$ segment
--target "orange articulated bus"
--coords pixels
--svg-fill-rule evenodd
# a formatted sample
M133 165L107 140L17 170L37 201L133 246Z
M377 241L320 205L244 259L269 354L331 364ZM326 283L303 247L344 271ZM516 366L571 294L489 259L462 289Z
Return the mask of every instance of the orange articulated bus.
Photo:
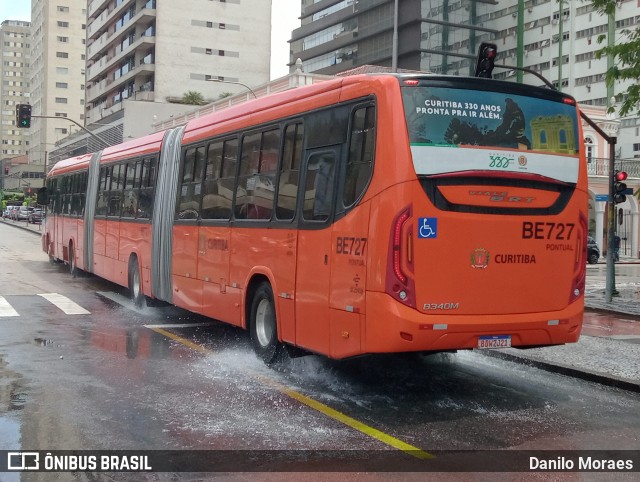
M365 354L552 345L577 341L581 331L586 267L587 211L587 178L578 108L573 98L552 90L486 79L414 74L380 74L345 77L268 96L190 121L187 125L55 164L41 194L50 209L43 232L43 249L49 256L127 287L137 305L152 297L249 330L256 353L269 364L288 346L338 359Z

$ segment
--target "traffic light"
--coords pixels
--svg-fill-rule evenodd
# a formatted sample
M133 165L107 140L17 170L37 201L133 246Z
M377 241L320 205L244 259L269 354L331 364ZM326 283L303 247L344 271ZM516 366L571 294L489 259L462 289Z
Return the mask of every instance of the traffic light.
M625 171L616 171L614 175L613 196L613 200L615 204L622 203L626 201L626 196L624 193L628 187L624 181L629 177Z
M28 104L18 104L16 107L16 117L17 115L16 123L18 128L30 128L31 124L31 106Z
M497 45L492 43L483 42L479 47L475 71L475 76L483 78L492 78L492 71L494 67L494 62L497 55Z

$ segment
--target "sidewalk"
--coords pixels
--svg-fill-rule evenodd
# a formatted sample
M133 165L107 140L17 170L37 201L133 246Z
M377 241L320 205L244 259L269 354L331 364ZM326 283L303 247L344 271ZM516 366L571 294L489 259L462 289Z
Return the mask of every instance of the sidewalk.
M587 284L585 295L585 315L582 334L579 343L523 350L515 348L481 351L487 355L531 365L545 370L640 393L640 278L633 282L620 283L616 286L618 293L610 303L605 301L604 282L590 282L587 268ZM31 232L37 235L41 233L41 226L8 220L1 221ZM619 263L628 264L640 264L640 259L624 258Z

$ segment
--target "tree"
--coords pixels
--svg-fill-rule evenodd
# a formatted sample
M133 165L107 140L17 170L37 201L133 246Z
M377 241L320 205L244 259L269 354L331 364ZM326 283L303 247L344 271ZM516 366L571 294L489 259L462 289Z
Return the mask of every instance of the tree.
M202 105L206 103L202 94L196 91L187 91L184 95L183 93L182 102L183 104L198 105Z
M607 85L611 86L617 81L631 80L635 81L628 88L620 108L619 114L621 118L637 108L640 114L640 86L639 82L640 76L640 26L636 26L635 29L624 29L620 32L627 41L616 39L615 43L604 47L595 54L597 59L610 55L614 58L615 65L606 72L605 77ZM592 0L593 7L598 12L606 16L612 15L616 8L617 0ZM606 38L606 34L600 34L597 40L601 44ZM612 113L615 109L611 107L608 111Z

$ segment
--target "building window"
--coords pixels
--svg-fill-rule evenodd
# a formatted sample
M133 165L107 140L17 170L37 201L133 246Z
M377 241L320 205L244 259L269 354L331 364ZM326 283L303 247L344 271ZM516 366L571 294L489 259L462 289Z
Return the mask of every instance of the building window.
M60 98L56 97L55 100L56 103L67 104L67 98Z
M69 56L70 55L66 52L56 52L56 56L59 58L68 58Z
M56 82L56 88L64 88L64 89L68 88L68 83L62 82Z
M58 28L59 27L64 28L68 28L69 26L69 22L59 21L57 23Z
M595 155L596 147L593 138L589 136L587 136L584 140L585 144L586 156L587 162L590 163L595 159Z
M65 6L57 6L57 10L58 12L67 13L69 12L69 7Z

